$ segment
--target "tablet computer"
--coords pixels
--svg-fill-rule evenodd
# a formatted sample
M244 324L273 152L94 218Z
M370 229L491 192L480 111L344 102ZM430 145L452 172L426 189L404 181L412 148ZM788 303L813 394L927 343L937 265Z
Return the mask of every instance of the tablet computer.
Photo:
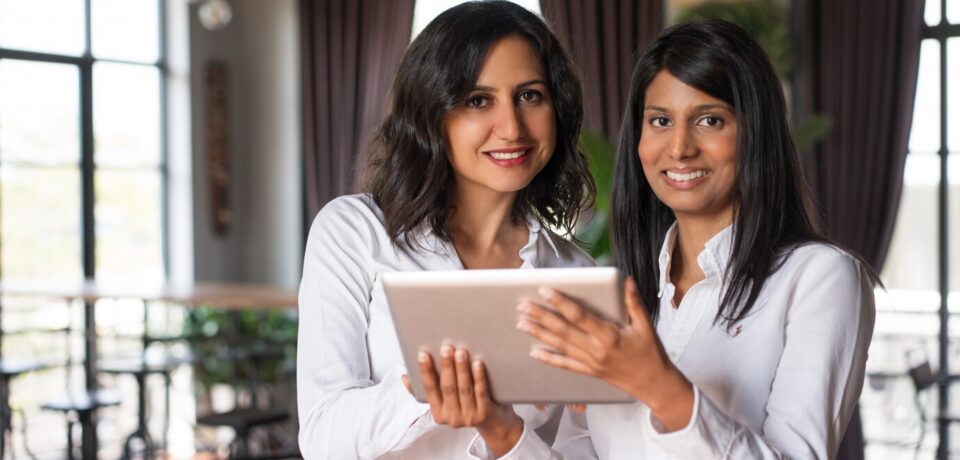
M544 364L528 356L532 346L540 343L515 327L519 317L516 306L525 298L539 303L542 298L537 292L540 287L554 288L577 300L588 309L599 316L619 324L624 322L622 277L613 267L591 267L585 268L515 269L401 272L382 274L382 281L416 400L423 402L427 401L419 376L417 356L420 350L430 351L435 360L439 360L439 347L445 343L468 348L472 358L480 358L486 363L493 398L500 403L546 403L550 402L619 403L635 401L628 394L598 379Z

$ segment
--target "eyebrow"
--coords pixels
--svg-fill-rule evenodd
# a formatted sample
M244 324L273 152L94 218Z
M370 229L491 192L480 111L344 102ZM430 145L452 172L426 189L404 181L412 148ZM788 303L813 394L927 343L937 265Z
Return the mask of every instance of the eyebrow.
M694 107L694 111L701 112L716 109L720 109L725 110L732 113L733 111L732 107L726 104L702 104ZM652 111L668 113L669 111L667 108L659 106L651 105L647 105L644 109L644 111Z
M541 84L545 86L548 86L546 81L542 79L534 79L526 81L520 83L515 86L514 89L518 89L537 84ZM492 87L478 85L474 87L474 90L489 91L494 91L497 89Z

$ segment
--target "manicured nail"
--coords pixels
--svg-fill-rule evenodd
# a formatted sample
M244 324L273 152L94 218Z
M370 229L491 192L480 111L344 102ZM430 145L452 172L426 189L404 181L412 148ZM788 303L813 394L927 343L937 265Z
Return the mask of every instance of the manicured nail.
M483 363L478 359L473 361L472 366L475 371L481 371L483 367Z
M422 363L426 362L428 358L428 353L425 351L420 350L418 354L418 361Z
M544 352L537 348L535 348L530 351L529 356L535 359L542 359L544 356Z
M555 294L555 291L551 289L542 287L538 289L539 294L548 300L553 298Z
M530 326L526 320L520 319L522 320L519 320L516 326L517 328L518 329L524 332L529 332L530 330Z
M464 362L466 358L466 353L465 351L461 349L457 349L455 353L455 360L460 363Z
M449 357L452 353L452 347L449 345L442 345L440 351L441 356L445 358Z
M524 314L529 314L531 310L530 304L526 302L523 302L517 306L517 311Z

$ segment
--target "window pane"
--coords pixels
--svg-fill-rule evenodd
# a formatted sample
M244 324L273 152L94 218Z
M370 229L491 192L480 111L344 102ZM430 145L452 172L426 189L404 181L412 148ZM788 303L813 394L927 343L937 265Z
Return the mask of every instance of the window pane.
M953 151L960 151L960 37L953 37L948 39L947 44L947 99L948 145L948 150Z
M77 56L81 55L85 49L85 14L83 0L0 0L0 47L7 48Z
M960 23L960 0L947 0L947 12L946 16L949 23L955 24ZM927 3L939 3L932 0L927 0Z
M904 176L904 185L895 228L887 258L881 275L886 287L891 290L927 290L936 292L938 288L938 270L937 265L938 255L938 186L940 178L940 169L939 156L931 152L911 152L907 157Z
M143 62L157 62L159 55L159 8L157 0L91 0L92 53L95 57Z
M953 150L948 157L948 179L949 183L948 200L949 208L948 212L949 218L948 224L949 232L949 272L950 276L949 287L950 294L949 301L952 308L960 309L960 150Z
M19 161L48 164L78 163L80 156L79 126L80 122L79 101L79 76L77 68L72 65L30 62L7 59L1 59L0 64L0 161Z
M97 256L96 279L112 284L117 282L143 284L164 281L161 205L161 174L155 170L97 170L96 175L96 234Z
M942 11L941 10L941 4L940 0L926 0L925 6L924 19L927 25L936 25L940 23Z
M94 100L95 162L100 166L157 165L160 160L160 81L159 70L153 66L104 63L97 63L94 67Z
M81 211L79 173L76 168L47 168L21 167L6 165L0 168L0 211L2 243L0 247L3 280L44 280L68 282L82 279Z
M923 40L921 46L920 63L912 126L909 143L909 151L914 152L937 152L940 147L940 130L939 51L939 44L935 39Z

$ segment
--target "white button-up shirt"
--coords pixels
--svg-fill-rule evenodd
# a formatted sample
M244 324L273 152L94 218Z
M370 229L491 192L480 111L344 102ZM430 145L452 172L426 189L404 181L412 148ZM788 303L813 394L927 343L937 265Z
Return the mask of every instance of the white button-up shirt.
M640 402L624 405L590 405L584 415L565 412L553 451L534 437L525 437L505 458L539 459L548 458L592 459L833 458L862 389L866 359L875 317L872 283L856 259L832 246L812 242L795 249L776 272L768 278L751 312L731 328L715 321L724 287L723 277L732 249L732 227L715 235L696 259L706 278L690 288L677 308L673 303L675 288L668 277L676 235L675 224L667 235L660 254L660 316L655 327L669 357L694 386L695 401L692 417L686 428L664 434L648 408ZM487 455L480 439L470 449L479 458Z
M394 271L451 270L463 268L454 246L427 232L419 238L425 249L395 248L387 233L380 209L368 195L354 195L336 198L324 207L313 222L305 251L303 276L299 293L299 320L297 389L301 450L306 458L341 460L359 458L449 459L468 458L467 449L477 432L471 428L456 429L435 424L427 405L417 402L402 384L401 377L406 371L380 279L381 274ZM593 261L576 246L541 227L536 219L527 219L530 237L519 253L523 268L593 265ZM516 411L525 421L524 439L537 436L532 430L544 424L550 416L529 406L517 406Z

